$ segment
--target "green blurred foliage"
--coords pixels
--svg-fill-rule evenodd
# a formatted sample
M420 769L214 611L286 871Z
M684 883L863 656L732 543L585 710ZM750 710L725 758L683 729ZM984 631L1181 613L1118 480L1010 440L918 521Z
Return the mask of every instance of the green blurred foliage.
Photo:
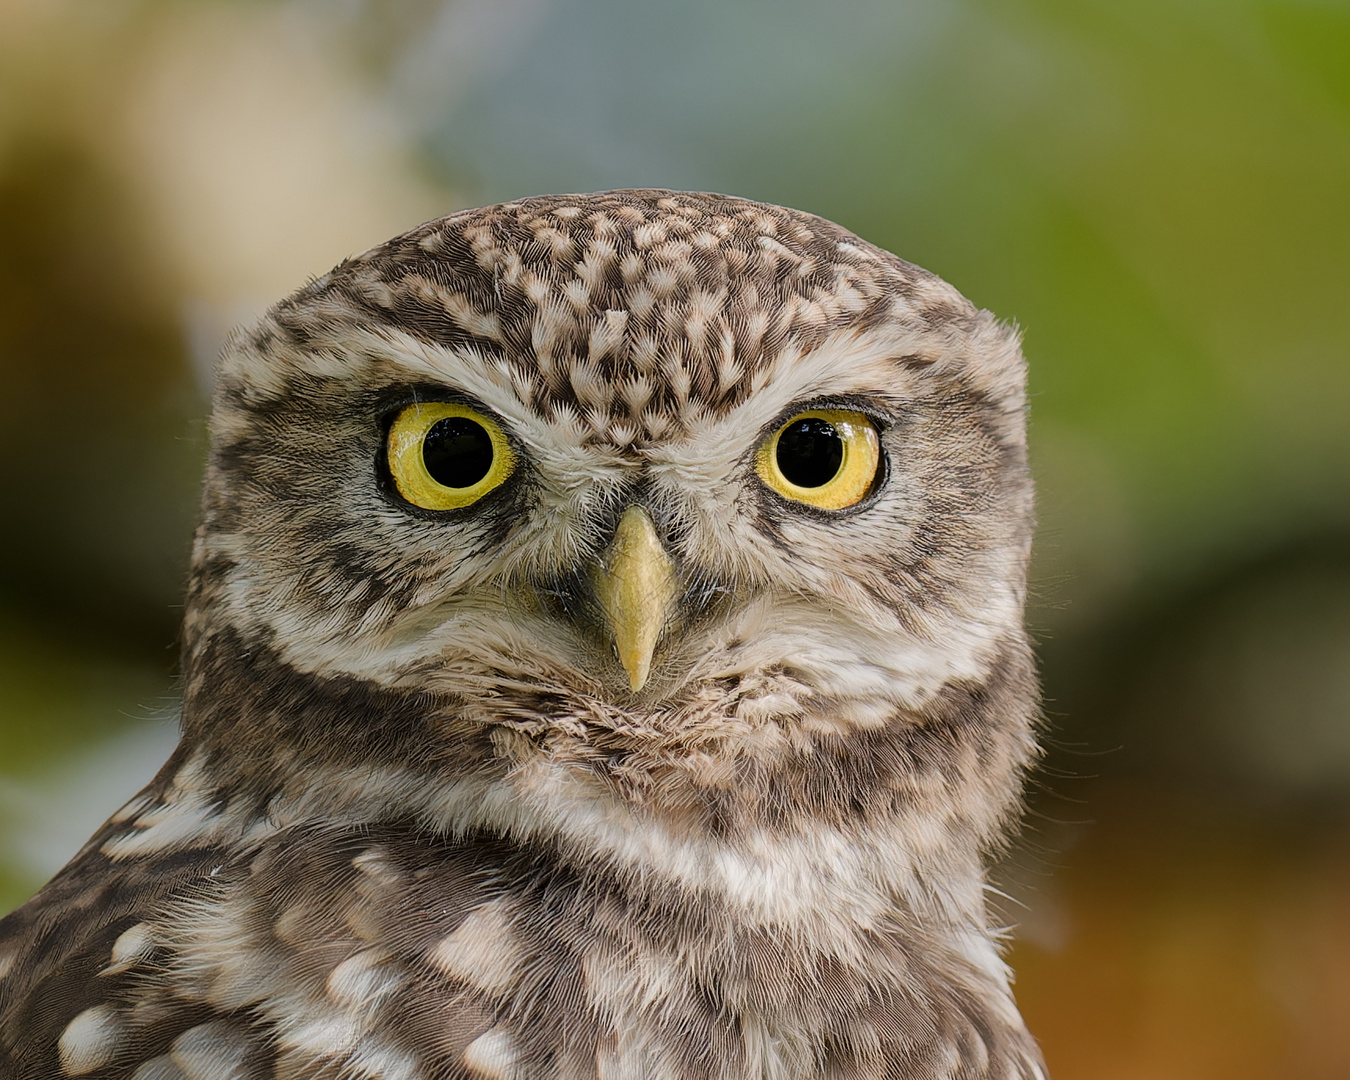
M0 383L0 490L7 505L19 511L0 537L0 597L38 619L51 618L51 632L96 635L114 648L129 638L138 645L171 640L185 572L183 536L192 523L180 496L195 483L196 462L172 443L204 409L183 369L181 330L155 270L156 258L118 184L79 145L39 131L13 138L0 173Z

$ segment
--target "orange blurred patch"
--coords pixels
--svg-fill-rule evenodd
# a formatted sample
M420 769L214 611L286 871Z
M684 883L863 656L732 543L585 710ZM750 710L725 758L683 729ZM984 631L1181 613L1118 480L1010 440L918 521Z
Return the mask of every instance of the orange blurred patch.
M1212 818L1196 807L1141 807L1137 797L1111 797L1086 840L1037 904L1052 902L1062 908L1062 942L1048 946L1020 940L1014 951L1018 998L1030 1027L1041 1041L1054 1080L1242 1080L1281 1077L1340 1080L1350 1073L1350 831L1294 826L1278 831Z

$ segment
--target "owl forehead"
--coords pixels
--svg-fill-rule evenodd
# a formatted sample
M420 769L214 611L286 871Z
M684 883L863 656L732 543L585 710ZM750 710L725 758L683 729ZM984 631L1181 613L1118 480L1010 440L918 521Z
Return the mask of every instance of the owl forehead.
M669 438L731 413L769 382L841 332L866 335L884 327L926 337L972 323L974 308L941 280L866 243L837 225L803 213L728 197L653 191L526 199L440 218L346 262L275 309L272 316L295 344L328 344L350 324L409 336L446 354L475 358L472 367L489 370L533 415L577 427L585 442L628 446Z

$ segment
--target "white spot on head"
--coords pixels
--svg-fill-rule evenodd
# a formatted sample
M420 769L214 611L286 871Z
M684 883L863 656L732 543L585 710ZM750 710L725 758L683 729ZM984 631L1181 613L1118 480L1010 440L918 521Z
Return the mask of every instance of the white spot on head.
M0 953L0 979L2 979L8 974L12 967L16 958L15 954L11 953Z
M636 247L640 249L649 247L664 240L667 234L665 224L659 221L641 225L633 230L633 240Z
M619 350L622 346L628 319L628 311L611 309L605 311L603 318L595 323L591 331L588 349L588 358L592 361L596 361Z
M645 264L639 255L631 252L624 256L620 263L620 272L625 285L629 284L642 273Z
M433 948L429 958L439 970L488 993L499 993L511 987L517 978L523 951L511 929L512 913L507 901L494 901L479 908L463 921L457 929Z
M567 298L567 302L580 312L585 312L590 306L590 288L577 277L563 285L563 296Z
M647 276L647 283L650 294L658 299L666 298L678 287L680 278L677 270L668 266L657 266L650 269ZM639 305L635 303L631 305L635 310Z
M422 289L428 294L428 298L440 302L452 319L471 333L483 338L500 343L504 340L500 323L496 313L477 310L466 296L443 289L431 282L425 282Z
M81 1012L67 1025L58 1042L58 1052L62 1071L69 1076L80 1076L100 1068L111 1061L117 1049L123 1029L120 1016L110 1004L100 1004Z
M477 1038L464 1050L461 1061L464 1066L487 1080L512 1080L517 1076L518 1053L509 1032L502 1027L495 1027Z

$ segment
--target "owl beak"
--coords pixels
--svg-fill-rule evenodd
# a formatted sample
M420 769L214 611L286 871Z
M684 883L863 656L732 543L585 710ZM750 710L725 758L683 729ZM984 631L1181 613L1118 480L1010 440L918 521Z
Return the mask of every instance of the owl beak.
M648 679L655 646L679 591L679 581L675 563L666 551L646 510L633 504L623 512L613 537L601 557L594 576L595 593L608 625L618 657L628 675L632 691L640 690Z

